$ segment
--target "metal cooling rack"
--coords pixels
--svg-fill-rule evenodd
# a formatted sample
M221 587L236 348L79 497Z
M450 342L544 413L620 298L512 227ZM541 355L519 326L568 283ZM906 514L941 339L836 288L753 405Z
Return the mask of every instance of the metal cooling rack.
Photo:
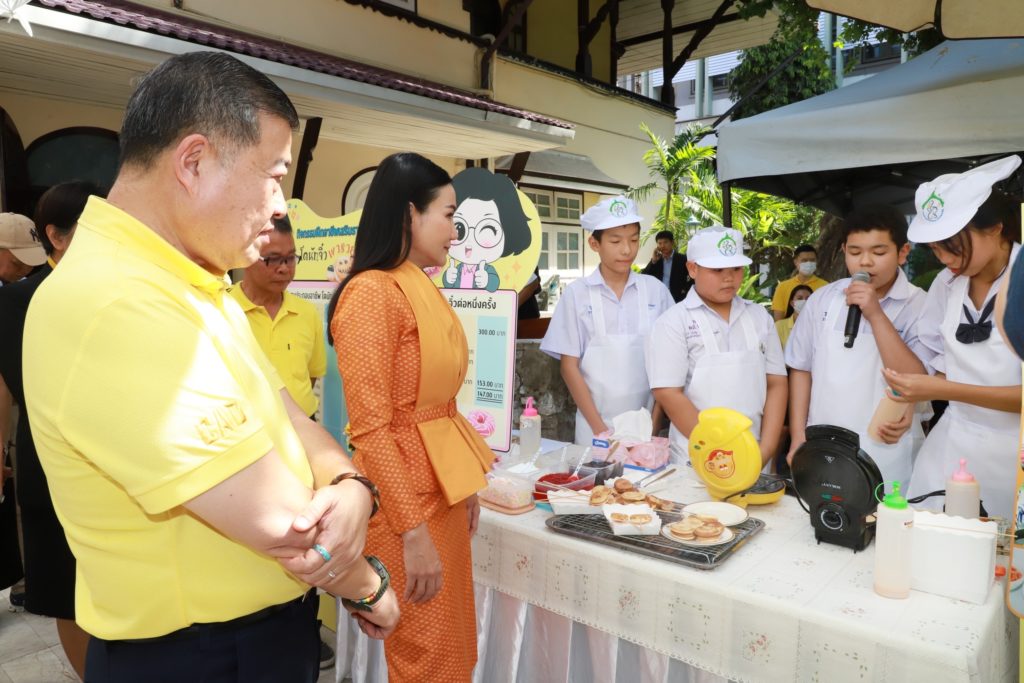
M759 519L748 517L744 522L730 527L736 536L730 541L721 545L698 547L680 545L660 535L640 536L615 536L606 518L602 515L559 515L547 519L546 524L552 531L651 557L701 569L714 569L726 560L752 536L765 527L765 523ZM684 515L659 512L664 525L680 520Z

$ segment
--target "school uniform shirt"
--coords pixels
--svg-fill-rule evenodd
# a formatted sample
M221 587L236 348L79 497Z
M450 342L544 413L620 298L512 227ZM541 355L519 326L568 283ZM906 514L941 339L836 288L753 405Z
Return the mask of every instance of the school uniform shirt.
M681 302L672 307L656 322L647 343L646 366L652 389L674 387L687 387L691 381L696 363L705 353L704 343L693 311L702 308L712 326L711 330L720 352L745 349L746 344L740 316L749 316L765 356L767 374L783 376L787 374L781 345L772 316L760 305L743 299L737 296L733 298L728 322L703 302L694 286Z
M944 347L941 328L948 307L955 275L947 267L938 274L929 289L919 324L920 329L918 343L911 347L932 373L945 373ZM998 292L1006 275L1005 270L992 284L983 302L982 307ZM979 321L980 311L968 296L963 301L975 322ZM1011 251L1010 262L1017 258L1022 245L1014 243ZM969 322L965 313L961 307L960 324ZM989 320L993 323L993 334L1000 334L991 316ZM1008 377L1005 385L1013 385L1015 378ZM1007 305L1007 311L1014 307Z
M634 334L640 327L640 279L645 278L646 300L643 307L652 324L663 313L673 306L671 295L661 282L654 277L630 272L621 300L605 282L598 268L588 275L567 285L558 302L547 332L540 345L540 350L556 359L560 359L562 355L582 358L590 342L596 335L594 318L590 303L590 289L595 288L599 291L606 326L605 335Z
M845 308L845 290L850 286L850 277L826 285L812 294L794 325L785 348L785 361L787 366L799 370L810 372L814 359L815 349L824 335L823 325L830 308L839 296ZM882 310L891 321L905 344L916 353L920 343L919 338L920 320L926 301L926 292L910 283L903 271L899 268L895 282L880 302ZM867 319L862 317L858 335L870 333L871 326ZM837 331L845 327L846 315L845 310L833 323Z

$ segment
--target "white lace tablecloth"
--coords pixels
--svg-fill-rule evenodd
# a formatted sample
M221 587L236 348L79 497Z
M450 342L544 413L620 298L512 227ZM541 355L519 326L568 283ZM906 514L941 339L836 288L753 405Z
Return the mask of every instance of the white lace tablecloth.
M788 496L775 505L749 509L767 526L720 567L707 572L560 535L544 527L549 514L538 509L515 518L483 509L479 531L472 544L477 592L480 653L477 681L541 680L523 672L547 672L542 680L699 680L698 670L737 681L970 681L980 683L1017 680L1017 620L1004 608L1002 584L994 584L985 604L978 605L914 591L907 600L887 600L872 592L873 545L858 554L835 545L816 544L807 514ZM343 634L339 638L339 661L350 652L353 680L374 680L381 670L380 651ZM689 502L704 497L687 481L659 495Z

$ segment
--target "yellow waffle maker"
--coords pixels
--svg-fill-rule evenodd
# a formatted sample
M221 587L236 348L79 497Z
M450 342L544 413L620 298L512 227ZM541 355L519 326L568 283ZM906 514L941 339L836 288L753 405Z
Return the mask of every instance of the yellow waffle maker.
M752 421L741 413L727 408L710 408L699 412L698 422L691 434L688 445L689 456L693 467L707 486L708 492L713 498L742 506L774 503L784 495L785 486L782 481L760 476L762 467L760 448L750 429Z

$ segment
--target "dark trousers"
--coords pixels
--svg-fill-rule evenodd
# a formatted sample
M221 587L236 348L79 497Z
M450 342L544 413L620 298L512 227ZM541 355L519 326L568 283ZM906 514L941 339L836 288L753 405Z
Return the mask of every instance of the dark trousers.
M194 625L159 638L137 641L108 641L93 637L88 646L85 683L315 683L319 674L319 636L316 619L319 602L313 594L304 599L298 599L272 611L267 617L251 621L244 617L232 622Z

